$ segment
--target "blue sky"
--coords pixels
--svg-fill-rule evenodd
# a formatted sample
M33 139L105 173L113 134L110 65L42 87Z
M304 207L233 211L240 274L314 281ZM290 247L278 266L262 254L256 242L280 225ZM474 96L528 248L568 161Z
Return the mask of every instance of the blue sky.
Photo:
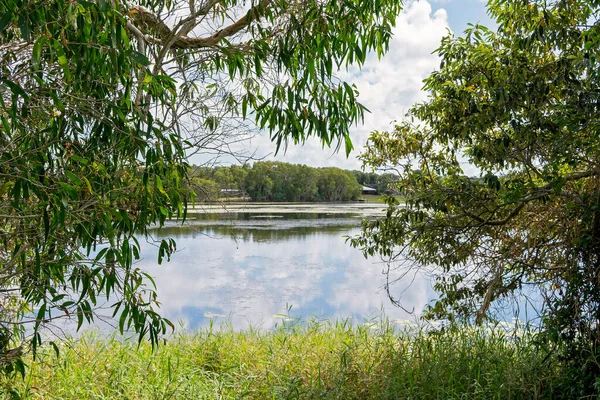
M441 8L446 10L448 17L448 23L452 31L457 35L463 32L468 27L468 23L479 23L488 27L490 27L494 25L492 20L487 15L485 2L478 0L440 0L436 1L429 1L434 11Z
M414 0L405 2L404 9L398 18L389 52L379 61L374 54L369 57L362 70L354 69L339 72L340 79L356 84L360 93L359 100L372 112L365 117L365 124L351 128L351 135L355 148L348 158L343 152L337 153L328 148L323 149L318 139L312 139L302 146L290 146L285 153L274 154L275 147L266 134L259 134L249 141L239 145L243 149L259 158L310 165L315 167L334 166L349 169L360 169L361 163L357 158L365 144L371 130L389 130L393 121L400 119L413 104L426 100L427 94L421 91L423 79L439 66L439 57L432 53L439 45L441 38L448 34L448 28L456 35L461 35L470 22L493 27L493 23L486 13L486 4L480 0ZM232 161L224 158L221 163L227 164Z

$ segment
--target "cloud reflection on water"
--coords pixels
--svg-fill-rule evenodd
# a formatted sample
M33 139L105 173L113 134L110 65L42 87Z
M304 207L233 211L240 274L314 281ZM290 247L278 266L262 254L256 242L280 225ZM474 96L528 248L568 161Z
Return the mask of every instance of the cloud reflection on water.
M293 317L309 318L313 316L321 318L367 318L380 314L382 310L393 320L413 319L414 317L391 303L382 287L385 281L380 262L376 259L365 259L360 251L349 246L343 236L358 233L358 220L339 219L340 224L316 224L308 220L297 220L290 227L288 219L278 218L270 221L270 226L236 224L228 226L201 225L190 228L169 228L154 235L176 236L178 250L169 263L156 264L156 248L148 244L143 245L142 254L147 255L139 266L156 278L162 314L174 321L182 320L191 329L208 325L211 316L218 322L229 321L235 329L244 329L250 326L268 329L281 320L272 316L287 313L286 306L293 306L289 314ZM430 298L435 296L428 279L417 275L402 293L402 305L419 313Z

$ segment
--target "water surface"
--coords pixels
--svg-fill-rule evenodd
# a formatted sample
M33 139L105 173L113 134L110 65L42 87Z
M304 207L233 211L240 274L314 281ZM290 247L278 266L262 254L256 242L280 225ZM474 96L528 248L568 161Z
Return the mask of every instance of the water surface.
M398 279L391 287L391 294L401 302L402 307L394 306L384 288L388 264L375 257L367 259L347 242L347 237L358 235L362 218L373 218L384 213L385 205L359 204L261 204L201 207L192 210L185 225L172 222L161 228L152 229L148 240L140 238L142 259L135 264L153 277L156 282L161 315L191 330L210 325L230 324L236 330L250 328L269 329L287 319L350 319L356 323L365 323L383 316L399 326L416 321L426 304L437 297L427 276L411 272L405 275L392 271L390 279ZM531 302L520 301L515 309L500 312L500 318L510 322L515 315L528 320L537 314ZM157 242L164 238L175 238L177 245L177 252L160 266L157 261ZM114 331L115 322L111 317L110 301L100 307L95 326L108 333ZM60 331L75 332L75 321L55 325Z
M158 265L156 261L156 247L149 243L142 243L143 259L139 266L156 278L162 314L173 321L182 321L188 329L207 326L211 319L217 323L227 321L236 329L244 329L250 326L268 329L281 320L283 315L295 318L353 319L360 321L384 314L397 323L415 319L413 315L402 309L392 305L384 289L385 277L382 273L386 265L376 258L365 259L360 251L351 247L345 238L359 233L361 218L381 213L383 205L329 205L319 204L313 207L286 205L256 205L252 207L232 208L227 212L218 208L203 210L191 215L189 223L184 226L172 224L151 232L154 239L169 237L176 238L178 251L171 258L170 262ZM410 276L394 286L395 293L401 294L404 308L419 314L427 301L436 297L428 280L420 276Z

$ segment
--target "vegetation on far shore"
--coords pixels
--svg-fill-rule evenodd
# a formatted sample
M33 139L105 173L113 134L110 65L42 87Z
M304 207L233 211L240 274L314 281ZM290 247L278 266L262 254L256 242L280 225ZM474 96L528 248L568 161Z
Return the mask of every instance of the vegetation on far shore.
M231 328L216 330L210 328L191 333L179 333L153 351L149 343L123 340L114 336L107 338L88 333L78 340L61 345L59 359L51 348L45 348L36 362L28 361L30 368L24 379L17 375L0 382L0 387L6 387L5 398L84 399L114 398L125 399L421 399L528 399L561 397L561 365L548 350L537 345L535 334L526 331L516 335L502 328L449 328L442 332L428 332L418 328L394 329L389 322L354 324L347 322L312 322L301 324L285 321L273 331L249 330L235 333Z
M216 200L208 201L206 203L215 203L222 204L222 203L231 205L240 204L246 204L252 201L250 197L234 196L226 196L222 197L218 197ZM372 204L379 204L386 205L385 196L374 194L362 194L357 201ZM283 202L270 202L256 202L259 204L279 204ZM393 196L400 201L403 199L398 196ZM303 203L301 202L289 202L292 203Z
M316 168L304 165L267 161L241 166L236 165L211 167L202 167L198 166L190 168L190 177L191 187L196 196L196 201L214 201L220 198L245 196L252 201L284 202L355 201L360 199L363 191L362 185L372 188L374 193L383 194L389 192L389 184L395 180L394 174L379 174L345 170L333 167L321 168Z

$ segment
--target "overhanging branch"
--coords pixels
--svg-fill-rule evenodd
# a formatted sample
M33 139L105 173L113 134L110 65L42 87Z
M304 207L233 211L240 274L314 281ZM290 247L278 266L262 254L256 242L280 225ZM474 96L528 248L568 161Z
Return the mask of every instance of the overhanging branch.
M499 220L492 220L491 217L487 219L481 217L470 212L465 212L458 214L448 216L449 221L468 217L478 222L480 226L501 226L507 224L512 219L517 216L527 203L545 197L554 191L552 182L545 185L538 188L529 195L514 204L517 206L504 218ZM600 176L600 170L593 169L591 170L569 174L563 177L565 182L574 181L585 178L595 176ZM508 204L505 204L498 207L492 214L492 215L501 207L502 207Z
M192 37L186 36L196 27L196 17L207 14L217 1L211 0L199 10L180 22L181 30L173 30L166 25L159 17L146 7L128 2L129 9L128 14L131 19L132 25L136 28L138 32L143 33L146 41L165 45L170 44L169 48L185 48L190 49L199 48L214 47L218 45L220 41L227 37L234 35L250 25L252 22L260 19L261 11L269 4L269 0L263 0L257 5L251 8L246 15L235 22L219 30L210 36L204 37ZM132 29L136 36L140 35ZM193 2L191 6L193 9Z

